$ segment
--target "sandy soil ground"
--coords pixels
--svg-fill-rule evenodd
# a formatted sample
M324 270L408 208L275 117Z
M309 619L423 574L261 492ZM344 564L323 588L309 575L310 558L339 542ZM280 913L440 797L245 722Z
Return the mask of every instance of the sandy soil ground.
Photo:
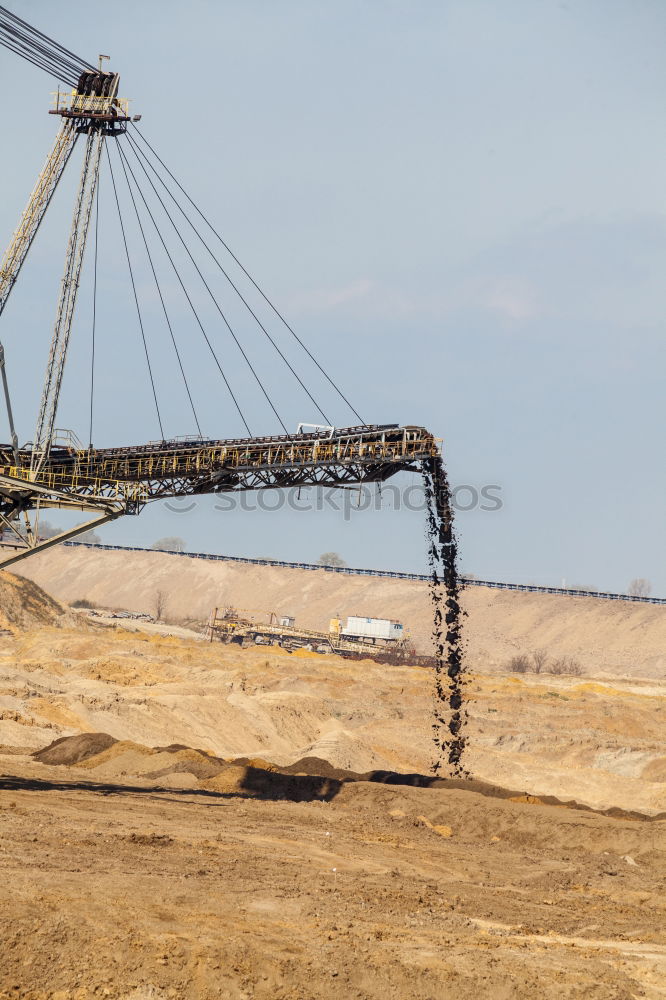
M70 626L66 617L61 628L46 624L0 638L0 744L36 750L60 736L86 732L106 732L116 739L148 746L176 743L203 748L221 757L260 756L284 765L306 756L322 757L334 766L362 772L374 769L427 773L434 759L431 738L433 685L430 670L417 667L388 667L369 661L349 662L333 656L290 654L272 647L248 649L92 625ZM548 794L601 809L615 806L654 814L666 809L665 682L655 680L489 675L473 672L469 679L468 768L479 778L536 795Z
M311 1000L318 998L391 998L395 1000L579 998L602 1000L664 997L666 978L664 874L666 824L662 821L629 821L558 807L504 800L462 789L408 787L359 782L322 789L292 775L290 788L279 774L248 767L225 791L164 789L158 780L97 782L92 769L48 766L17 755L0 758L0 918L3 947L0 968L0 996L39 1000L109 996L137 1000L188 998ZM266 779L258 793L252 779L260 772Z
M90 623L20 582L9 582L0 593L7 632L0 639L0 998L163 1000L198 998L305 1000L394 1000L579 998L656 1000L666 996L666 749L664 742L665 683L660 679L498 675L471 672L468 766L476 780L458 783L430 778L431 671L262 648L246 650Z
M425 583L367 577L199 560L153 552L122 552L56 547L19 565L19 570L63 602L86 598L100 605L153 614L157 591L166 593L168 617L207 620L212 607L229 605L295 615L300 625L326 630L333 614L393 617L405 623L421 652L431 653L432 610ZM493 590L470 586L463 596L468 661L484 673L502 668L513 654L543 648L551 657L574 656L585 672L664 678L666 674L666 607L654 605Z

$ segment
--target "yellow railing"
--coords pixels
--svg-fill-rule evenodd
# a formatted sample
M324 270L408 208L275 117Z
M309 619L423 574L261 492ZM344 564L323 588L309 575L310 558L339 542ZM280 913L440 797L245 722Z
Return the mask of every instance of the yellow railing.
M184 475L221 469L240 470L298 465L326 465L373 461L407 461L436 455L440 448L440 441L427 433L419 436L386 440L354 438L339 440L295 441L223 446L204 446L191 450L180 450L116 456L92 456L86 451L78 453L78 465L82 472L93 457L89 467L92 475L108 475L114 479L129 478L158 478L162 475Z
M112 108L116 109L121 116L129 117L129 99L114 97L89 95L82 95L73 90L69 92L58 91L53 93L54 110L58 112L69 111L82 114L109 114Z
M197 445L144 451L140 449L114 454L86 450L72 450L64 463L52 455L37 475L25 466L17 468L12 465L10 454L6 454L4 468L0 463L0 472L26 482L62 492L118 498L141 503L155 495L154 484L159 481L205 479L221 472L243 475L255 470L269 472L276 469L336 467L349 468L368 465L407 465L439 454L441 442L426 431L410 429L387 435L360 434L335 439L254 441Z
M46 489L61 492L74 493L88 497L93 496L143 503L149 500L145 490L139 483L114 480L105 477L81 475L69 472L54 472L42 470L37 474L25 467L0 467L0 473L14 479Z

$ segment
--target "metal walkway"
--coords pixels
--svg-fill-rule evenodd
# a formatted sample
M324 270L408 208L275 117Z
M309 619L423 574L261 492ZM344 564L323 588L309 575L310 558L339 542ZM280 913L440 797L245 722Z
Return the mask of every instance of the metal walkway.
M402 471L424 472L427 463L439 454L440 442L423 427L388 424L321 429L313 433L215 440L193 439L152 442L138 446L100 449L84 448L74 440L52 446L35 470L32 447L14 450L12 445L0 445L0 523L25 544L12 555L0 559L0 567L5 567L53 545L70 539L84 530L126 514L138 514L147 503L160 499L228 492L311 486L346 488L366 483L381 483ZM19 516L40 507L95 512L99 517L40 542L37 529L24 537L17 528Z

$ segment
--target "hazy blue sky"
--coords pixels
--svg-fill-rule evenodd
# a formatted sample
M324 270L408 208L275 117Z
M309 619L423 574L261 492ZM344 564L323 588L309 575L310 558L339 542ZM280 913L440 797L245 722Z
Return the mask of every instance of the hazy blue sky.
M89 60L108 52L142 129L368 421L423 424L440 436L453 484L500 487L503 509L459 514L463 567L487 578L624 589L633 576L649 577L656 593L665 593L663 401L666 246L664 122L666 7L660 0L367 1L119 2L96 13L87 3L5 0L12 9ZM143 545L166 533L181 535L192 549L310 561L332 548L353 565L419 570L424 566L423 515L417 511L316 511L221 511L206 497L188 514L159 505L103 529L105 540ZM98 387L95 444L137 443L158 437L106 169L101 188ZM72 164L2 321L21 439L32 437L78 167ZM46 112L53 84L47 75L0 49L5 121L0 238L7 242L57 128ZM205 433L223 438L243 430L163 261L159 261ZM149 273L142 263L137 272L169 436L193 431ZM88 257L59 422L86 438L91 299ZM317 418L312 405L280 369L218 281L222 296L291 426ZM204 295L199 293L202 313L243 398L254 434L276 429ZM354 421L320 381L311 379L339 425Z

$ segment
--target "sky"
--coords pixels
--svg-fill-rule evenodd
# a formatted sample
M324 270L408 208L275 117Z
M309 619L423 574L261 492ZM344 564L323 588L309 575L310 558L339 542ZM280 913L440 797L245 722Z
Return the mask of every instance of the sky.
M623 591L635 576L650 579L655 596L665 596L663 408L666 224L663 172L666 8L659 0L448 0L312 0L120 1L97 18L88 4L5 0L9 8L90 61L107 52L145 136L366 421L423 425L440 438L455 494L462 569L485 579ZM397 477L381 496L247 496L234 507L211 496L191 503L158 503L99 530L108 543L148 545L162 536L181 536L189 550L306 561L336 550L349 565L413 571L425 570L424 516L414 475ZM107 166L101 176L93 442L98 446L141 443L160 438ZM32 439L80 161L77 148L1 321L20 440ZM6 50L0 50L0 80L6 97L0 238L8 242L58 127L47 113L55 81ZM227 437L247 433L165 257L153 240L156 265L204 435ZM122 178L118 152L111 149L166 436L193 433L195 425ZM200 265L289 429L321 417L203 250ZM276 420L178 245L175 260L196 292L196 308L254 435L277 431ZM92 254L89 244L57 424L89 439ZM357 421L246 283L245 295L335 426Z

